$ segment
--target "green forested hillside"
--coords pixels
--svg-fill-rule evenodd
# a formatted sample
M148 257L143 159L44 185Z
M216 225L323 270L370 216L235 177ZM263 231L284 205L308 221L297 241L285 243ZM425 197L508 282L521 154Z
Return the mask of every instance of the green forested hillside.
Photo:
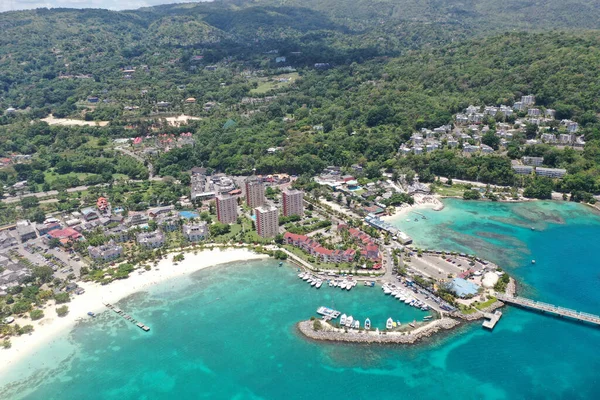
M381 1L278 2L266 1L172 5L122 12L99 10L35 10L0 14L0 109L16 108L18 112L0 116L0 154L43 154L45 168L55 168L64 159L83 173L91 172L89 160L74 155L83 146L87 156L117 157L110 152L94 148L99 137L105 147L109 138L144 135L155 132L193 131L198 144L158 155L152 161L158 174L178 176L181 172L199 164L234 173L250 172L254 167L260 172L315 173L328 164L347 166L357 162L390 169L411 168L427 176L427 172L441 173L444 165L463 163L459 160L396 160L397 148L417 129L451 123L452 115L470 104L510 104L523 94L535 94L539 105L556 109L558 118L571 118L579 123L588 143L583 154L554 157L556 164L592 179L585 191L596 191L600 133L596 115L600 110L600 34L593 30L581 31L581 27L596 27L598 6L592 1L577 1L578 6L553 0L536 5L530 1ZM484 163L499 173L486 180L508 183L513 177L507 157L496 160L474 159L453 173L465 177ZM29 123L50 113L58 117L111 121L106 128L60 128ZM159 121L166 116L183 113L203 118L184 128L169 127ZM0 180L27 179L32 172L0 174ZM112 172L140 176L139 164ZM568 31L534 32L549 27L573 27ZM269 147L280 147L285 150L267 155ZM502 32L526 26L532 31ZM295 79L284 74L296 70ZM168 102L167 106L159 109L158 102ZM287 57L278 64L275 57Z

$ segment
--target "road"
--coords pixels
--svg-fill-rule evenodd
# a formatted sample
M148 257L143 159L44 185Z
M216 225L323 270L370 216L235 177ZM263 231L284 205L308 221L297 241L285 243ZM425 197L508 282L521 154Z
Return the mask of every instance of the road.
M145 160L141 157L133 152L121 147L115 147L115 150L132 157L134 158L143 164L147 166L148 171L150 180L155 180L154 177L154 170L153 166L149 161Z
M34 196L40 198L57 196L59 192L56 190L50 190L52 191L44 192L30 193L22 195L15 196L3 198L1 202L8 203L12 203L20 201L23 197L27 197ZM78 186L76 187L70 188L66 190L68 194L69 193L78 192L88 190L89 186Z

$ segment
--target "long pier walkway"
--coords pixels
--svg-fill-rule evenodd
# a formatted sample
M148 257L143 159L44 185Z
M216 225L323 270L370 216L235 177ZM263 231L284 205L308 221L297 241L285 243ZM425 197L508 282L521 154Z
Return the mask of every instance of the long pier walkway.
M125 320L130 322L135 325L139 328L147 332L151 329L147 326L140 322L136 320L132 317L128 315L123 311L117 307L109 303L104 303L105 306L113 311L117 314L124 318Z
M503 302L539 311L545 313L547 313L562 317L570 318L578 321L585 322L600 326L600 316L590 314L545 303L521 297L508 296L501 294L497 294L497 299Z

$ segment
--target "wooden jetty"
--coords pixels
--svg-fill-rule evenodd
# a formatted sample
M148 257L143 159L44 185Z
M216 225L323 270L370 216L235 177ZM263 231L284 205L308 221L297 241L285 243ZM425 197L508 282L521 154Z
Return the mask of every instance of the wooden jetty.
M485 319L482 325L485 328L492 330L495 326L501 317L502 316L502 312L498 310L497 310L493 313L484 313L484 314Z
M524 308L535 310L544 313L552 314L560 317L569 318L577 321L584 322L600 326L600 316L595 315L561 307L517 296L516 297L497 294L497 299L505 303L520 306Z
M105 306L113 311L117 314L119 315L127 321L132 323L138 327L146 332L150 331L150 327L147 326L140 322L139 322L132 317L130 316L120 309L109 303L104 303Z

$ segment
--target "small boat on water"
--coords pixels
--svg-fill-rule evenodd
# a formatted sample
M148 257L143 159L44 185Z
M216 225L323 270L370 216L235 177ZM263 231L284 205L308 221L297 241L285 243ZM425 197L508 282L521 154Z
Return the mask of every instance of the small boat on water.
M404 302L405 304L409 304L412 300L412 298L408 297Z
M352 327L352 325L354 321L353 317L352 316L348 316L346 320L346 322L345 326L348 327Z
M342 316L340 318L340 324L341 326L345 326L347 318L347 315L346 314L342 314Z
M364 323L365 329L370 329L371 327L371 322L369 318L367 318Z
M339 284L339 286L342 290L346 289L346 283L347 282L343 281Z
M534 260L531 260L531 264L536 264L536 260L532 259Z
M302 279L305 281L306 281L310 278L310 274L307 272Z
M432 318L434 318L430 315L426 316L425 317L424 315L423 320L427 321L431 319Z
M306 273L302 272L297 275L299 277L297 278L303 279L305 274Z
M359 329L360 328L360 324L359 320L355 320L353 324L353 328L355 329Z
M392 293L392 292L386 285L383 290L385 295L388 295Z
M333 287L334 286L334 282L330 280L328 283L329 287Z
M534 231L535 231L535 227L531 227L531 230Z
M413 329L415 326L415 324L411 322L410 324L409 322L409 327L410 325Z
M311 279L311 286L315 286L316 285L318 281L315 279Z
M92 312L88 312L87 315L91 317L95 317L96 315L96 314Z
M283 262L279 262L279 266L280 268L283 264Z
M394 321L393 322L392 318L388 318L386 322L386 329L390 330L391 329L392 329Z
M352 289L353 285L354 286L352 282L347 282L346 287L346 288L348 291Z
M320 280L316 283L315 287L318 289L321 287L323 282Z

